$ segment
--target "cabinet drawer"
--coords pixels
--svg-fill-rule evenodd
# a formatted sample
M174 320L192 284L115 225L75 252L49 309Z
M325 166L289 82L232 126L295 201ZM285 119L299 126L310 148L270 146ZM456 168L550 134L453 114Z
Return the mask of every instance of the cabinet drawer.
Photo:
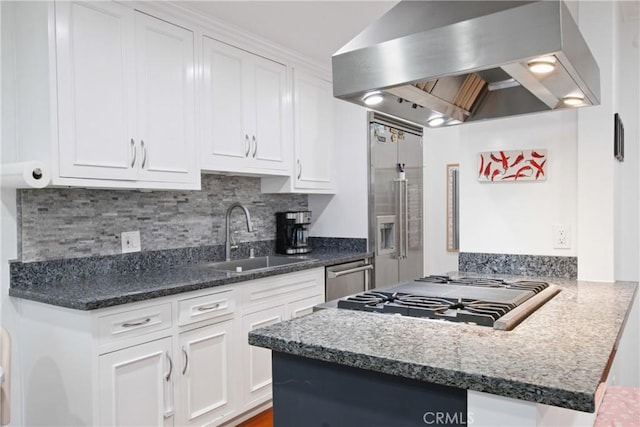
M300 272L296 272L257 280L254 284L250 285L243 289L244 294L243 303L246 306L260 305L277 301L297 300L297 299L315 295L320 293L324 293L324 268L319 268Z
M192 298L180 300L178 302L178 325L182 326L205 320L223 316L234 312L235 306L235 294L233 290L220 292Z
M169 328L171 327L172 320L171 315L171 303L158 305L104 316L98 319L98 332L100 345L110 341L132 337Z

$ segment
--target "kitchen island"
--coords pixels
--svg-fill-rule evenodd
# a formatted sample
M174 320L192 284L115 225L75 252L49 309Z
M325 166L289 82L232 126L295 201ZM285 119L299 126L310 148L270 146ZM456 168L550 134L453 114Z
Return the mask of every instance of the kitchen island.
M547 425L584 422L579 419L592 417L601 396L611 363L638 285L630 282L602 283L546 278L561 287L561 292L533 313L512 331L500 331L480 326L336 309L327 309L307 316L254 331L248 336L250 344L271 349L274 353L274 414L277 425L280 410L278 406L280 377L288 373L279 367L285 361L285 368L306 363L309 367L323 369L328 373L331 366L352 370L351 374L359 377L378 376L380 381L391 378L423 383L429 386L465 390L469 425L491 425L496 420L507 426L527 421L527 425ZM427 418L419 418L413 425L429 424ZM491 421L483 411L488 406L496 406L490 410ZM303 378L285 378L290 385L297 380L308 381ZM329 425L346 425L335 419L329 419ZM468 420L459 418L451 425ZM304 401L295 402L304 406Z

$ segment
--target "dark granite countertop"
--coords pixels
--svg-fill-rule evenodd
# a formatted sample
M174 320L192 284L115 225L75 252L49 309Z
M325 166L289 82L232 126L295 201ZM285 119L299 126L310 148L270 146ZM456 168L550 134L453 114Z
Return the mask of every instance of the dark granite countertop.
M533 313L512 331L499 331L486 327L339 309L328 309L250 332L248 343L281 352L428 382L483 392L587 412L594 412L596 403L595 394L620 335L638 286L630 282L602 283L544 278L561 286L561 292Z
M51 278L46 276L46 270L42 268L32 277L21 277L13 282L8 292L11 296L79 310L90 310L102 308L191 291L236 283L276 275L353 261L372 256L369 252L339 250L337 251L317 251L308 255L309 260L300 263L238 273L223 272L207 268L204 263L199 263L122 273L85 274L74 277L70 275L62 278Z

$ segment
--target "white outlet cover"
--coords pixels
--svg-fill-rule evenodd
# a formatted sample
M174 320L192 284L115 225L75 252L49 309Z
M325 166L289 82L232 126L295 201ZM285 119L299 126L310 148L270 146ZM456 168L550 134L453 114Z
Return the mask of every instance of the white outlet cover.
M554 224L553 227L553 249L571 249L571 242L570 229L568 226L561 224Z
M140 252L141 250L140 231L132 231L128 232L121 232L122 253Z

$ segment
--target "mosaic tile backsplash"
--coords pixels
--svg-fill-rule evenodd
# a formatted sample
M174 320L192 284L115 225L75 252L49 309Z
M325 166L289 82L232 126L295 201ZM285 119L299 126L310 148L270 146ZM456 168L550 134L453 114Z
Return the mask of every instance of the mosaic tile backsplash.
M248 207L254 227L254 232L248 233L242 209L234 209L231 218L231 229L237 242L249 242L271 240L275 238L275 212L285 210L303 210L309 208L307 195L293 194L261 194L259 178L215 175L202 175L202 191L161 191L145 192L133 190L109 190L54 188L18 191L18 257L23 262L102 255L121 254L120 232L140 230L142 251L148 251L225 244L225 213L229 205L237 201Z

